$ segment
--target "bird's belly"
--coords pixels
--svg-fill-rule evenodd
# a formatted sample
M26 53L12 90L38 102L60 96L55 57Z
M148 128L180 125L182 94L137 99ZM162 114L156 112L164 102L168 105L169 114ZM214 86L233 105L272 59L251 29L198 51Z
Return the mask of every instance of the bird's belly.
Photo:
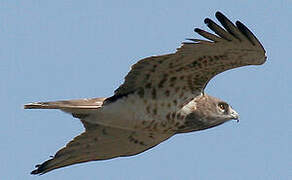
M148 112L147 107L151 105L146 103L141 99L134 96L125 98L106 105L101 108L94 114L89 116L83 120L90 122L90 123L101 124L101 125L134 130L162 132L164 133L172 130L174 125L170 123L164 116L160 116L158 111L154 114Z

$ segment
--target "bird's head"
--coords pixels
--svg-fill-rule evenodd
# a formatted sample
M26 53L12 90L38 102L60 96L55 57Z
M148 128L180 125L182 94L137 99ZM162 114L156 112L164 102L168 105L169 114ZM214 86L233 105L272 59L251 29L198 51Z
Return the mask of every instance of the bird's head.
M228 103L217 98L205 94L203 95L198 97L193 100L185 106L182 110L186 113L184 129L183 132L187 132L201 130L217 126L221 124L230 120L237 120L237 122L239 118L239 114L234 110L232 108Z

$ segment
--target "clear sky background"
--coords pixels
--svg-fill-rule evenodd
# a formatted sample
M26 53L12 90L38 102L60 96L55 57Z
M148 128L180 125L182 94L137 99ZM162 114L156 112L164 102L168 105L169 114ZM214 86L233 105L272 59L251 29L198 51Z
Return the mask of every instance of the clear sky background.
M292 2L287 0L269 1L229 1L185 1L160 1L154 0L142 1L76 1L54 0L46 1L28 0L24 1L2 0L0 4L0 94L1 103L0 150L1 155L0 172L1 179L17 179L67 180L78 179L89 180L93 179L158 180L164 179L171 180L245 180L249 179L264 180L285 180L292 179L292 117L292 64L291 47L292 37L291 32ZM192 30L196 27L207 29L203 21L206 17L215 18L214 14L218 9L233 21L240 20L250 28L263 44L267 52L267 62L262 66L243 67L220 74L208 84L206 92L229 102L241 115L240 123L230 122L218 127L203 131L176 136L148 151L133 157L121 158L105 161L85 163L56 170L42 176L33 176L29 174L36 164L41 163L47 159L74 137L84 131L81 123L67 114L51 110L23 110L22 105L29 102L94 97L104 97L111 96L116 88L121 84L131 65L144 57L174 52L186 38L199 38Z

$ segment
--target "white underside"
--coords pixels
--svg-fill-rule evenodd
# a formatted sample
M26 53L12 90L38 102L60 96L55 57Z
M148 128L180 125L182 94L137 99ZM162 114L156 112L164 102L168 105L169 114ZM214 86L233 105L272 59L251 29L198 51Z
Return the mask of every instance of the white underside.
M114 127L126 129L137 129L138 126L145 120L153 119L154 118L150 115L152 114L147 114L145 109L145 105L142 99L136 97L136 95L131 95L126 98L122 98L112 103L107 104L98 109L97 111L84 119L86 121L94 124L98 124L111 127Z

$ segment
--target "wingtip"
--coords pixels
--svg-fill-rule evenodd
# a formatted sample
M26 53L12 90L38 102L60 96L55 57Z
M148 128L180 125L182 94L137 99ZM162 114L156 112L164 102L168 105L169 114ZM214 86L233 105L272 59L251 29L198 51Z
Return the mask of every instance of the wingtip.
M48 172L49 171L50 171L47 167L47 165L50 160L49 160L45 162L44 163L35 165L35 167L36 169L30 172L32 173L29 174L34 175L42 175Z
M224 14L219 11L218 10L215 14L215 17L218 19L225 19L223 18L227 19L227 18ZM208 23L214 22L209 18L205 18L204 23L206 24L210 24Z
M215 16L221 23L227 21L228 21L228 19L225 15L220 12L216 12L215 15Z
M39 173L37 169L30 172L32 173L29 174L34 175L38 175Z
M226 18L226 16L222 13L219 11L218 10L215 14L215 16L217 19L220 18Z
M40 176L41 171L39 170L41 166L40 164L39 164L34 167L36 168L38 168L30 172L32 173L29 174L34 175L38 175L39 174Z
M44 172L42 172L37 169L34 170L30 172L32 173L29 174L34 175L39 175L39 176L44 174Z
M203 31L203 30L199 28L195 28L194 31L194 32L198 33Z
M235 23L237 27L248 39L253 45L257 45L261 47L264 51L265 53L265 50L262 44L261 43L249 28L246 27L242 22L238 21L235 22Z
M208 25L209 24L213 21L209 18L205 18L204 21L204 23Z
M188 38L186 38L186 40L191 41L193 41L189 44L193 44L194 41L195 43L201 41L200 39ZM184 42L184 44L187 44L189 42Z

